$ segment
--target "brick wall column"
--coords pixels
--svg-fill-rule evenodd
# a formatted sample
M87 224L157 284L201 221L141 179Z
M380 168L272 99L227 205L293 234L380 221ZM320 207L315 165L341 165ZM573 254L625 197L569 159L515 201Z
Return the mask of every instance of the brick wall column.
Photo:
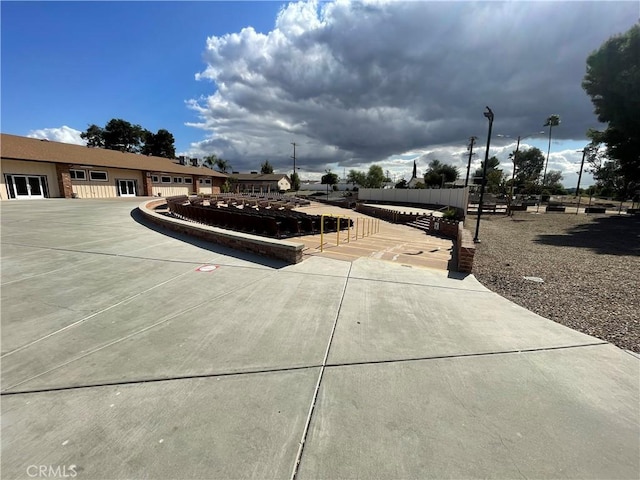
M193 178L194 192L195 194L199 194L200 190L200 176L196 175L193 175L192 178Z
M223 182L221 182L216 178L218 177L211 177L212 193L213 194L220 194L221 192L221 187Z
M146 196L153 196L153 189L151 172L145 171L143 173L143 195Z
M463 228L462 224L459 224L459 230L456 242L457 250L457 267L458 271L466 273L472 273L475 253L475 245L473 241L471 233Z
M60 194L63 198L73 198L73 192L71 179L70 174L70 164L62 164L56 163L56 174L58 182Z

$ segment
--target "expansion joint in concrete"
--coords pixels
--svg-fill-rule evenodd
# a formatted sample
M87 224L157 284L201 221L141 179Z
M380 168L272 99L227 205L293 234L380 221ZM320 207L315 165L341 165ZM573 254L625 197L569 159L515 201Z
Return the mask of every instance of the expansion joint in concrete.
M301 461L311 421L315 408L320 388L324 374L338 321L345 296L351 272L352 264L350 264L343 288L339 304L336 313L320 370L314 391L312 399L300 442L291 477L291 480L296 480L299 466Z

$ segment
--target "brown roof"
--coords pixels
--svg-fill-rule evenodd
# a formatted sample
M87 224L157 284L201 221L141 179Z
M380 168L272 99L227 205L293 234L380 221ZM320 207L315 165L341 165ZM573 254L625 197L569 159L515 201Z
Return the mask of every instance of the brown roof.
M243 181L247 180L256 181L269 181L271 182L276 181L276 182L283 178L283 177L290 181L288 176L285 174L259 174L246 173L244 174L231 174L230 176L235 179Z
M196 167L185 165L181 165L172 160L160 157L149 156L99 148L95 148L18 136L7 134L0 134L1 159L21 160L70 164L78 166L82 165L117 168L165 173L185 174L226 178L226 175L204 167Z

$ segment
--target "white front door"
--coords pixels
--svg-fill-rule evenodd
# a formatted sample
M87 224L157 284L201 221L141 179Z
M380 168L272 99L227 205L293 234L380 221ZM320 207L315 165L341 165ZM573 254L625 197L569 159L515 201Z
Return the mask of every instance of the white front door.
M135 180L118 180L118 192L119 196L126 197L136 197L136 184Z
M41 178L38 176L16 175L11 175L13 192L16 199L25 199L44 198L44 191Z

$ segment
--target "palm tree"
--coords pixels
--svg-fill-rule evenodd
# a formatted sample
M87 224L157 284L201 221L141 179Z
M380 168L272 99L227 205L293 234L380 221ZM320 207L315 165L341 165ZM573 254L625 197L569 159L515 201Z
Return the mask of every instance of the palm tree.
M555 114L548 117L544 125L545 126L549 126L549 140L547 156L545 163L542 183L542 187L544 187L546 180L546 175L549 158L550 152L551 141L552 127L560 125L560 119L559 115ZM537 206L536 212L539 212L540 204L542 200L542 196L541 196Z
M206 157L205 156L203 164L208 167L213 169L214 168L220 172L226 174L231 167L228 161L218 157L214 154L211 155Z
M547 157L546 159L542 184L544 186L546 179L546 174L548 163L550 152L551 141L552 127L560 125L560 115L555 114L548 117L544 126L549 126L549 140Z

